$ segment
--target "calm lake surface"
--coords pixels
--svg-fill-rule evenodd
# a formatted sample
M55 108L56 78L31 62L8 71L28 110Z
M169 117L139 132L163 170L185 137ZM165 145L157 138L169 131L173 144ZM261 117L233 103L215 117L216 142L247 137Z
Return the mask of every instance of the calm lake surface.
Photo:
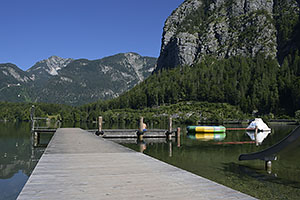
M272 131L264 140L261 145L257 146L251 139L251 133L248 134L244 131L227 131L225 135L188 135L182 126L183 133L179 144L174 140L170 142L164 139L154 140L146 140L142 143L135 140L119 140L123 145L138 151L142 151L146 154L168 163L228 186L261 199L299 199L300 195L300 144L299 140L293 145L278 154L278 159L272 162L272 170L267 172L264 167L264 161L238 161L239 155L243 153L255 152L266 148L279 141L293 130L296 126L278 125L271 125ZM16 199L23 187L43 152L45 148L41 145L41 147L34 148L32 143L29 123L0 123L0 199ZM46 144L51 140L51 134L44 134L41 138L41 144ZM78 125L64 125L67 127L79 127L87 129L95 128L95 124L90 126L76 124ZM126 128L126 126L119 126L117 125L113 128ZM228 125L225 127L232 127Z
M0 199L6 200L15 199L18 195L25 184L27 180L42 154L45 148L34 148L32 143L31 136L30 128L31 128L29 123L4 123L0 122ZM49 135L42 138L41 143L47 144L51 137Z
M249 194L260 199L300 199L300 142L299 140L283 151L278 154L277 160L272 162L272 170L267 172L265 169L265 165L264 161L257 160L251 161L238 161L239 154L254 152L262 150L278 142L291 132L296 126L271 125L272 131L258 147L252 140L250 136L244 131L227 131L225 136L221 134L213 137L210 135L187 135L186 131L181 138L180 145L174 142L160 141L164 143L158 143L153 140L148 142L133 144L128 143L124 145L137 151L142 151L146 154L173 165L204 177L245 193ZM230 125L225 126L230 128Z

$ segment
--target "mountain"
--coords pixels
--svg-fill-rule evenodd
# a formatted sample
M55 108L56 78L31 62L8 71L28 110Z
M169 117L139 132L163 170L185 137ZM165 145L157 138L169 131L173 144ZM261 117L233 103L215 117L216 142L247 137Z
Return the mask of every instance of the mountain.
M161 50L155 71L147 80L117 98L105 103L102 108L114 109L127 108L139 109L193 101L215 103L227 103L237 107L244 112L250 114L254 113L271 117L275 115L288 115L293 116L300 106L300 0L290 0L186 0L167 18L163 31ZM200 119L202 115L202 110L194 112L196 118ZM223 113L219 113L213 118L222 118ZM101 107L101 102L97 106L93 107Z
M230 1L220 0L186 0L167 19L164 26L161 50L157 65L157 71L163 68L172 68L181 65L189 65L200 62L208 56L213 56L219 59L229 58L233 56L240 56L252 58L264 53L265 57L276 58L281 65L285 56L300 46L299 13L299 0L234 0Z
M27 70L28 73L32 80L33 80L36 82L40 82L46 81L53 76L58 75L60 70L67 66L68 64L74 60L75 59L67 58L67 59L56 56L55 56L48 57L50 58L38 62L33 66Z
M0 64L0 76L1 80L0 87L0 101L27 102L43 102L76 105L92 102L101 99L107 99L115 97L128 90L148 77L156 67L156 58L150 57L144 57L134 53L122 53L115 55L96 60L79 59L75 60L70 58L65 59L57 56L53 56L49 58L36 63L36 64L26 71L23 71L13 64Z
M25 101L30 97L30 93L28 89L28 84L32 83L32 81L27 73L18 68L16 65L9 63L5 63L7 64L0 64L0 92L1 100L4 101L8 101L21 102Z
M102 99L108 99L113 98L130 89L150 75L156 66L156 58L147 57L143 57L135 53L127 53L123 54L119 54L101 59L92 61L84 59L75 60L60 70L58 75L50 78L45 86L38 90L35 101L42 102L63 103L74 105L88 103Z

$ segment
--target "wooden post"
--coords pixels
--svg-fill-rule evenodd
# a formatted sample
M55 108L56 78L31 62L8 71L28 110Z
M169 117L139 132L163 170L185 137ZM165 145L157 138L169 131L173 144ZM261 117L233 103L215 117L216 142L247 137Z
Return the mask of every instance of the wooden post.
M142 133L143 131L143 117L140 117L139 128L139 132Z
M98 131L101 132L102 132L102 126L103 120L102 116L99 116L98 121Z
M169 141L169 157L172 157L172 141Z
M98 136L105 134L104 133L102 130L103 119L102 116L99 116L98 119L98 130L94 133Z
M180 147L180 131L181 131L180 127L177 127L176 135L177 137L177 147Z
M140 117L139 128L138 134L139 140L143 140L143 125L144 121L143 123L143 117Z
M34 117L35 113L35 106L33 105L32 104L30 116L32 123L32 131L36 128L34 127L35 125L35 120L34 119L35 115Z
M255 130L254 136L255 140L256 146L260 145L258 143L257 135L258 131L258 127L256 125Z
M170 140L172 139L172 119L170 116L169 119L168 130L166 134L167 135L167 139Z
M172 133L172 117L169 117L169 123L168 132L171 133Z

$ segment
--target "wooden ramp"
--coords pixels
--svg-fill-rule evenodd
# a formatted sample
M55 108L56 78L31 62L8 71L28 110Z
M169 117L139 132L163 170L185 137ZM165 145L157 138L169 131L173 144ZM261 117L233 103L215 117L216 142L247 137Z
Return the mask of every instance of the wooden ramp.
M198 199L254 199L254 198L186 171L162 162L146 155L129 149L115 143L96 136L81 129L73 128L64 128L56 131L45 152L41 158L20 194L18 200L29 199L92 199L128 199L133 200L150 199Z

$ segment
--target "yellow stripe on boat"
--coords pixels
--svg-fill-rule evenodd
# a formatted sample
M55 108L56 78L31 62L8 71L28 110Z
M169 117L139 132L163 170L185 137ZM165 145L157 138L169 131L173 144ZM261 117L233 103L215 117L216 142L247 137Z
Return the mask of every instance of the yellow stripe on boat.
M223 126L188 126L187 129L188 132L193 133L222 133L226 131L226 128Z
M209 127L203 126L201 127L197 127L195 128L195 132L204 132L213 133L214 131L214 127Z

